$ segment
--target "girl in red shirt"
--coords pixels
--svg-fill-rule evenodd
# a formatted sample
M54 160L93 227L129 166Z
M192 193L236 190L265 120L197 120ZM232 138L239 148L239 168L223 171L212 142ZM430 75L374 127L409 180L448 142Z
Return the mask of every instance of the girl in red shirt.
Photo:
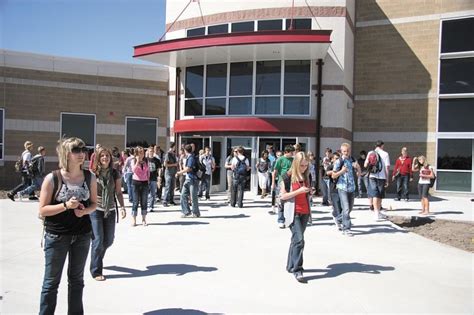
M304 152L299 152L295 154L290 170L282 177L280 192L280 199L282 200L284 209L285 223L290 228L292 235L289 251L287 265L287 271L293 273L297 281L301 282L305 282L303 275L303 265L304 234L310 215L310 196L311 188L309 180L309 173L308 169L309 161Z

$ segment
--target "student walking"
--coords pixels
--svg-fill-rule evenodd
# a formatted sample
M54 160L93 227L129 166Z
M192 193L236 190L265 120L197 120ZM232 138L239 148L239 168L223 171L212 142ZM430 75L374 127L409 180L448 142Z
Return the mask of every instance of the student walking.
M26 188L18 193L20 197L25 195L29 195L31 200L31 196L34 196L36 190L40 190L42 185L43 180L45 176L45 162L44 158L46 151L43 146L38 146L38 154L33 157L30 162L29 168L29 172L31 177L31 185Z
M96 210L90 214L93 236L91 244L91 254L90 271L93 278L97 281L104 281L105 277L103 274L103 261L106 251L113 243L115 235L116 213L117 199L120 206L121 219L124 219L126 215L121 187L121 177L119 172L113 165L112 152L108 149L102 146L96 153L93 169L91 170L97 178L97 206Z
M383 220L387 217L381 213L382 200L385 195L385 190L388 186L390 162L389 155L386 151L383 150L384 146L384 141L378 140L375 146L375 150L369 152L363 166L369 169L369 174L368 197L372 200L371 204L374 206L375 218L377 220Z
M31 185L31 176L29 170L29 166L31 162L32 157L33 143L30 141L26 141L24 144L24 150L21 155L21 164L18 170L21 175L21 183L15 187L12 191L7 193L7 196L10 200L15 201L15 195L20 191L25 189ZM21 200L21 194L19 194L17 199Z
M261 198L265 198L267 195L267 186L269 175L268 169L270 168L270 163L271 163L268 157L268 153L265 149L263 152L262 150L261 156L256 165L259 186L261 190Z
M132 221L132 227L136 226L136 218L138 210L139 203L141 207L142 223L143 226L147 226L146 220L147 210L147 200L149 185L148 187L149 177L149 168L145 156L144 147L137 146L135 150L135 154L134 158L131 163L133 175L132 174L133 192Z
M436 178L435 172L432 166L431 166L426 162L426 158L423 156L419 156L414 158L413 164L412 168L413 172L419 172L418 191L421 202L422 209L418 214L426 215L430 214L429 196L429 189L432 185L431 186L431 181Z
M279 195L280 183L282 179L283 174L285 174L291 167L293 161L293 157L295 150L294 146L288 144L285 148L283 156L277 159L274 169L273 174L272 185L272 189L277 188L276 194ZM284 218L282 205L280 204L278 207L278 217L277 221L280 228L285 228L285 218ZM274 180L278 177L278 183Z
M304 152L297 152L292 163L290 172L283 174L280 184L280 199L284 201L284 210L285 222L290 229L292 234L288 255L287 264L286 268L288 272L293 273L297 281L301 282L305 282L303 271L303 254L305 243L304 238L304 234L310 215L310 194L311 190L308 173L308 168L309 162Z
M82 298L84 283L83 278L85 265L89 250L91 238L91 223L89 215L95 211L97 199L97 186L95 176L88 171L81 170L87 150L83 141L77 137L61 140L57 148L60 170L54 172L47 175L42 185L39 204L39 213L44 219L45 234L44 239L45 268L41 296L39 314L54 314L56 307L58 289L66 257L68 257L68 314L84 314Z
M216 166L214 157L212 156L211 151L209 147L205 147L203 154L199 158L200 163L205 166L206 170L202 175L199 187L199 191L198 196L200 199L203 195L205 190L205 200L210 200L210 196L211 178L212 174L214 171Z
M232 161L235 156L237 156L237 149L232 147L225 161L225 165L227 182L227 201L230 206L231 200L231 199L233 180Z
M392 181L396 181L397 189L397 196L396 200L400 201L402 197L405 201L409 201L409 182L413 180L412 171L412 161L408 154L407 148L403 147L401 150L401 154L396 161L394 169L392 175Z
M181 218L186 218L191 216L196 217L200 217L199 205L198 200L198 182L195 169L196 168L197 158L192 154L193 148L190 144L186 144L184 148L186 153L186 163L183 169L177 173L177 177L178 176L185 174L185 180L182 189L180 199L181 208L182 214ZM192 213L189 201L191 195L192 207Z
M178 170L178 160L175 153L175 143L171 141L169 151L165 155L163 164L165 171L164 177L165 179L165 186L163 190L162 203L165 208L170 204L175 205L174 199L174 195L176 179L176 174Z
M158 180L162 171L162 166L161 162L154 154L153 146L150 146L147 151L147 161L149 172L148 191L147 204L147 208L150 212L154 212L154 206L156 201L157 185Z
M232 163L233 176L233 180L231 198L231 207L235 207L237 203L239 208L243 208L243 202L247 173L250 169L249 161L244 155L244 149L241 145L237 149L237 156L233 158Z
M133 204L133 179L132 162L135 158L135 153L133 148L130 148L129 152L129 156L126 159L124 163L123 171L122 171L127 188L128 201Z

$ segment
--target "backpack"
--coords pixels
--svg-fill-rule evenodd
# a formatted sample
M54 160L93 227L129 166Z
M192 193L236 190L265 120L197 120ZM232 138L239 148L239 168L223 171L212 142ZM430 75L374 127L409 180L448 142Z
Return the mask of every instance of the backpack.
M14 165L15 172L20 173L22 171L23 165L23 159L21 155L17 160Z
M382 171L382 163L380 155L375 151L370 151L372 152L369 152L367 157L368 163L367 169L369 173L378 173Z
M193 172L199 180L200 179L201 179L206 172L206 166L202 163L201 159L195 159L193 167Z
M245 162L247 158L244 158L244 160L242 160L237 157L238 161L234 170L234 177L238 177L243 176L244 178L247 174L247 166Z
M41 156L42 155L40 155L33 157L33 158L28 166L28 169L29 173L35 176L40 174L40 168L39 170L40 165L39 164Z

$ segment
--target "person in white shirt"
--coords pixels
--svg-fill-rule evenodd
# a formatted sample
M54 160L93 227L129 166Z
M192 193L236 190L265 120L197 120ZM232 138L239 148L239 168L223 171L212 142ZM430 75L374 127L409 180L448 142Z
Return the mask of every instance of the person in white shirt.
M249 161L244 155L244 149L241 145L237 149L237 156L234 157L232 161L233 181L231 196L231 206L234 208L237 202L239 208L243 208L243 199L244 191L247 175L247 173L250 169Z
M370 173L369 176L368 195L369 199L372 198L371 204L373 205L375 214L377 220L385 219L385 216L380 212L381 210L382 199L383 199L385 194L385 190L389 183L389 175L390 161L389 154L383 150L384 146L384 141L378 140L375 146L375 151L378 155L382 165L382 167L380 171L376 173ZM369 156L371 156L372 152L369 152L365 161L364 167L369 167Z
M20 168L21 176L21 183L15 187L12 191L7 193L7 196L10 200L15 201L14 196L19 192L25 189L30 186L32 182L31 178L31 174L29 172L29 166L31 162L32 157L33 143L30 141L26 141L24 144L24 150L21 155L21 170ZM18 194L18 199L21 200L21 194Z
M202 197L205 190L205 200L210 200L211 175L215 169L216 163L215 165L215 160L211 153L211 151L209 147L205 147L204 152L204 153L199 159L200 163L202 163L206 168L206 172L202 175L201 179L200 184L198 195L199 198L203 198Z

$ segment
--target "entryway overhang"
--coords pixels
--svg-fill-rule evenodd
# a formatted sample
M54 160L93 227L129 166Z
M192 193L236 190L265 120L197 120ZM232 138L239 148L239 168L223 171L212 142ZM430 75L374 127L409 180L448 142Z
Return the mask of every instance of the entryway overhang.
M232 33L182 38L134 46L134 57L155 63L172 67L186 67L198 65L257 60L303 60L324 58L331 42L330 38L331 30L289 30L285 31L263 31Z

